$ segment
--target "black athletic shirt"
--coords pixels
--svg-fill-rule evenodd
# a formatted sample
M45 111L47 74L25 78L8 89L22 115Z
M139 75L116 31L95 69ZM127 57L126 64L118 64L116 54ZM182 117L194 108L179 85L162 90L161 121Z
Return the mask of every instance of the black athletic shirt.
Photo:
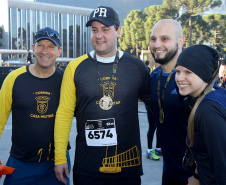
M0 134L1 134L8 119L10 113L12 110L12 146L9 154L20 160L31 162L37 162L53 160L54 156L54 128L55 114L59 103L60 89L63 75L63 71L57 68L54 74L47 78L39 78L32 75L29 70L27 65L9 73L4 82L0 92Z
M102 84L98 75L95 60L89 55L84 55L70 62L65 72L62 84L61 93L60 104L57 112L55 129L56 159L55 164L61 164L66 163L65 153L66 145L69 136L70 128L74 113L77 121L77 128L76 147L74 167L74 172L82 175L100 177L125 177L138 176L143 175L141 159L142 152L141 151L140 136L138 116L138 98L142 99L145 103L150 104L150 77L146 66L142 61L124 52L117 65L117 70L112 82L109 93L113 100L114 104L110 110L104 110L100 108L99 101L103 96L104 92L103 83L107 88L111 77L113 67L113 63L104 63L98 62L98 66L103 82ZM116 135L116 140L113 139Z

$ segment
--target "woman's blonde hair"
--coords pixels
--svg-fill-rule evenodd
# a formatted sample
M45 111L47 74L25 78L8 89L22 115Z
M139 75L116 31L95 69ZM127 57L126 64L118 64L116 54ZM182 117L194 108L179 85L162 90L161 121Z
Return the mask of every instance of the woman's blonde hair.
M198 98L189 116L188 123L188 134L190 141L190 146L193 146L195 137L194 134L194 120L196 111L198 107L201 102L205 97L206 95L212 91L214 84L216 81L218 77L219 71L219 70L221 63L222 62L218 61L218 65L212 76L212 80L210 80L210 81L204 90L202 95Z

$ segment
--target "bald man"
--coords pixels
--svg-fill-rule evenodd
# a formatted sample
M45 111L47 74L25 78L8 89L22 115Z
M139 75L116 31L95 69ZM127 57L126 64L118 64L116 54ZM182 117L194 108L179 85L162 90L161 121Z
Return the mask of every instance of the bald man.
M179 95L175 80L175 67L178 57L182 50L184 44L184 40L182 28L179 22L169 19L165 19L157 22L153 28L151 35L150 48L152 55L157 63L162 64L154 70L151 75L151 104L155 119L155 123L150 123L150 127L156 123L157 127L157 132L161 147L164 161L163 166L162 185L186 185L188 177L193 176L194 170L185 170L182 166L182 160L184 156L186 147L187 121L183 104L183 97Z

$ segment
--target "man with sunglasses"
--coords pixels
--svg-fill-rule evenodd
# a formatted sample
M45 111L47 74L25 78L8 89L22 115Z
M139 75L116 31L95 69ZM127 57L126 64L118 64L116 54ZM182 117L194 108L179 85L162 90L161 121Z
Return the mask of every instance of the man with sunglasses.
M5 177L4 185L28 185L32 184L41 185L61 185L62 183L57 180L54 171L54 124L56 111L59 103L60 91L61 83L63 75L63 71L55 66L56 58L60 56L62 51L60 36L58 32L48 27L41 29L35 34L33 46L32 47L35 57L35 63L25 66L11 72L4 81L0 93L0 138L5 125L12 110L12 145L9 158L6 165L15 168L14 173ZM69 169L70 167L69 157L67 153Z

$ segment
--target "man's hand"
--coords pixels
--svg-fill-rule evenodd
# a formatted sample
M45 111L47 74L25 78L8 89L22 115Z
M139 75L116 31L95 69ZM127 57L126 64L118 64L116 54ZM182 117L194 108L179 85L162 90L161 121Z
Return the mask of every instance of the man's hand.
M200 183L198 179L194 178L194 176L191 176L188 180L188 185L200 185Z
M65 175L69 178L70 178L70 174L68 170L68 165L66 162L65 164L57 165L55 165L55 169L54 169L56 177L58 180L66 185L67 185L67 182L66 177L65 179L63 175L65 171Z

